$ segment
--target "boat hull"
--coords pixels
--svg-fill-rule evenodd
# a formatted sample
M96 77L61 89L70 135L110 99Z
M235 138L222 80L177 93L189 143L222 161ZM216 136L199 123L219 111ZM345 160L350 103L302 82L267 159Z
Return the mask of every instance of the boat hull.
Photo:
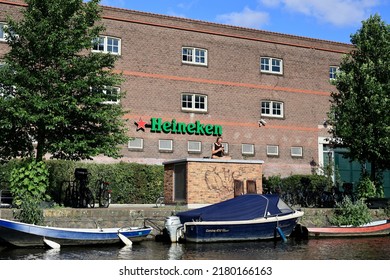
M325 237L356 237L379 236L390 235L390 220L384 220L378 221L364 226L354 227L355 226L347 227L318 227L320 228L312 227L307 227L309 237L314 237L318 238Z
M0 239L7 244L18 247L41 247L45 246L45 239L56 242L62 246L76 246L99 245L120 244L121 240L118 236L119 233L125 236L133 242L139 242L145 239L151 232L152 228L123 228L89 229L66 228L62 228L39 226L1 219L0 220Z
M184 224L184 240L187 242L201 243L210 242L224 242L245 241L268 240L283 237L289 237L297 223L297 219L304 214L301 212L296 212L286 216L266 218L244 221L216 222L188 222ZM281 233L277 229L281 230L284 236L281 236Z

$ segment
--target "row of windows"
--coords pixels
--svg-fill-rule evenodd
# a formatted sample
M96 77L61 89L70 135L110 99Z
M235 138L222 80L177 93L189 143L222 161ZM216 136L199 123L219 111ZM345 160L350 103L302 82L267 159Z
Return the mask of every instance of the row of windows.
M128 149L132 151L143 151L144 147L144 138L134 138L128 142ZM158 148L160 152L173 152L173 140L169 139L160 139L158 142ZM187 141L187 149L188 153L202 153L202 141ZM241 151L242 155L247 156L255 156L255 144L245 144L247 143L241 145ZM266 152L267 156L279 156L279 146L275 145L267 145ZM290 155L293 157L303 157L303 147L290 147ZM222 143L224 148L225 154L229 154L229 144L225 142L226 143Z
M191 47L182 47L182 63L200 65L207 66L208 60L208 53L206 49L195 48ZM283 74L283 63L282 59L267 57L260 57L260 68L261 72L268 73L279 74Z
M190 93L183 93L181 96L181 108L183 111L206 112L208 107L207 104L207 95L196 94ZM284 103L279 101L263 100L261 103L261 116L284 118Z
M108 36L100 36L93 41L92 52L98 52L109 53L117 55L121 55L121 40L122 39ZM208 66L208 51L204 49L192 47L182 47L182 63L186 64L190 64ZM283 75L283 60L278 58L268 57L260 57L260 71L264 73L278 74ZM329 71L329 75L330 79L335 79L338 66L330 66ZM6 41L6 34L3 29L4 29L5 24L0 22L0 40Z
M99 36L99 38L96 38L92 43L92 51L95 52L101 52L114 54L119 55L121 54L121 39L108 36ZM7 34L3 28L7 25L4 23L0 23L0 41L6 41L7 39Z
M107 104L118 104L120 100L120 89L121 88L117 87L106 86L103 90L103 94L105 95L105 99L104 103ZM0 98L13 98L15 95L17 91L15 86L5 86L0 83ZM0 62L0 68L4 66L4 63ZM95 89L91 89L92 93Z
M191 47L182 47L182 63L207 66L208 60L208 53L206 49L203 49ZM261 72L265 73L278 74L283 75L283 60L278 58L268 57L260 57L260 68ZM330 66L329 71L329 75L330 79L335 79L338 68L337 66Z

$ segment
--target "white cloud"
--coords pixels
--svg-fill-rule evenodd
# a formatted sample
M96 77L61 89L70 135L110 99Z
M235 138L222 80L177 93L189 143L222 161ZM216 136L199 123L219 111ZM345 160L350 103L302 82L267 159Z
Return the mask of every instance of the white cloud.
M242 12L234 12L227 14L218 15L216 18L217 21L222 23L231 25L258 29L265 25L269 22L269 14L264 12L256 11L252 10L246 6Z
M370 13L370 9L379 5L379 0L305 0L257 0L262 4L268 7L274 8L282 6L285 9L289 11L303 14L318 19L319 21L332 24L336 26L351 26L359 24L368 17Z

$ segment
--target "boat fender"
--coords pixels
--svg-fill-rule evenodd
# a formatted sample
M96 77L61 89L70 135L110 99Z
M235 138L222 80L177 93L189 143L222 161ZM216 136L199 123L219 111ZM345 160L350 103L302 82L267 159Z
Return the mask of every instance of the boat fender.
M285 235L281 229L280 227L276 227L276 229L283 241L286 242L287 240L286 236Z

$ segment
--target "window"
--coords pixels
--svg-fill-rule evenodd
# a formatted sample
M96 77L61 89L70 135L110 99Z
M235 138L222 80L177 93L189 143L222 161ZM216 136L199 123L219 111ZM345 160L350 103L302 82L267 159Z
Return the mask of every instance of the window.
M229 154L229 144L224 142L221 143L224 149L224 154L227 155Z
M159 140L159 151L162 152L172 152L173 150L173 140Z
M131 150L143 150L143 139L141 138L135 138L131 140L128 143L128 149Z
M15 96L16 91L15 86L7 86L0 84L0 98L8 99L9 98L14 98Z
M202 65L207 65L207 50L203 49L188 47L183 47L182 50L182 62L184 63Z
M4 30L5 24L0 22L0 41L5 41L6 39L6 34Z
M207 96L203 95L186 93L181 95L182 110L189 111L194 111L207 112Z
M95 88L91 88L91 90L93 93L100 94L99 90L102 90L102 93L105 95L101 97L104 98L103 104L119 104L120 100L120 89L119 87L105 86L104 85L103 89Z
M283 74L283 62L281 59L266 57L262 57L260 61L260 64L261 72L267 73L282 74Z
M201 142L199 141L188 141L188 152L193 153L201 153L202 147Z
M284 107L282 102L276 101L272 101L266 100L268 101L262 101L261 104L261 116L275 117L282 118L284 117Z
M279 151L278 148L280 148L276 145L267 145L267 155L270 156L277 156L279 155Z
M338 70L338 67L336 66L330 66L329 71L329 76L330 80L332 80L336 78L336 74Z
M242 154L245 155L254 155L254 145L252 144L242 144Z
M100 37L94 40L93 43L92 51L95 52L99 52L110 53L120 55L121 53L121 41L120 39L106 36L100 36Z
M303 148L301 147L291 147L291 156L294 157L302 157L303 155Z
M8 34L12 34L15 35L13 31L11 30L8 31L11 33L7 33L5 30L6 25L7 26L5 23L1 22L0 23L0 42L2 41L6 41L7 39Z
M106 101L103 103L108 104L118 104L120 99L120 88L118 87L105 87L105 88L103 91L103 92L106 96L105 97Z

